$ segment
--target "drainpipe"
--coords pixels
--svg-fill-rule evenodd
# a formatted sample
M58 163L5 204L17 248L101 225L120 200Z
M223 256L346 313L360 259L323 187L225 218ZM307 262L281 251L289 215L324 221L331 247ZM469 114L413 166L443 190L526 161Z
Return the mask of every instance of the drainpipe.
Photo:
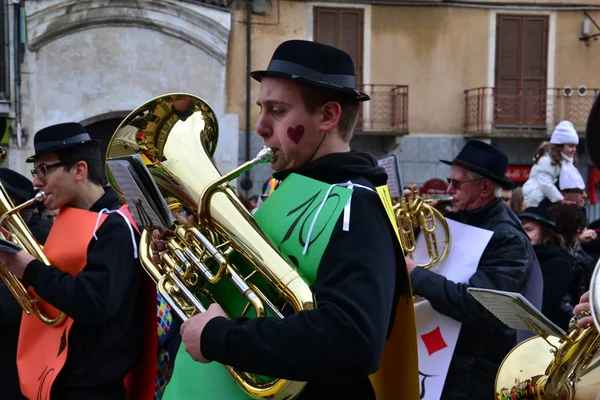
M245 151L245 161L249 161L251 158L251 114L250 116L251 108L251 80L250 76L251 68L251 30L252 8L252 0L247 0L246 23L246 108ZM240 184L241 188L245 191L245 196L248 197L249 192L253 185L253 183L250 177L250 171L247 171Z

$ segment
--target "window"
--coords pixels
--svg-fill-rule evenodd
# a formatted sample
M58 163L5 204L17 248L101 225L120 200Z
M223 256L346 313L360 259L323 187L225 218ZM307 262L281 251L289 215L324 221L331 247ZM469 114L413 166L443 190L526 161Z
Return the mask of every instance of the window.
M538 16L499 15L497 19L495 84L496 88L495 105L495 126L515 127L524 125L546 127L546 104L548 17Z

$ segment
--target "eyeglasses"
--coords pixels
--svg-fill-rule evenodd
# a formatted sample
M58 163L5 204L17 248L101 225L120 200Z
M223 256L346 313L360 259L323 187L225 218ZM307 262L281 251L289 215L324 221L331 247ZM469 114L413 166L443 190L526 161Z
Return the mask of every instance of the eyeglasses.
M448 185L449 184L450 184L456 189L460 189L461 185L465 183L471 182L475 182L480 181L485 178L480 178L472 180L460 181L455 179L447 178Z
M72 163L66 162L58 162L58 163L47 165L41 165L37 167L30 170L31 173L34 178L36 177L41 178L45 178L49 170L56 168L61 166L72 165Z

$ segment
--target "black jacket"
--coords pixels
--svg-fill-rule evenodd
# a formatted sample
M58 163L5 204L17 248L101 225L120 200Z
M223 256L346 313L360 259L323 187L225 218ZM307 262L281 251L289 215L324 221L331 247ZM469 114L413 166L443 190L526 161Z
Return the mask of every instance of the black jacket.
M493 231L493 235L483 253L477 270L467 283L455 283L436 273L422 268L417 268L410 274L414 293L422 296L427 299L435 310L462 323L455 351L452 359L442 395L442 399L494 399L494 385L496 373L502 360L516 343L516 332L505 325L479 303L467 291L468 287L488 288L524 294L532 269L534 254L531 244L518 219L503 203L500 199L496 199L480 209L447 214L448 218L473 226Z
M399 244L383 206L377 194L367 189L355 188L351 204L350 231L342 231L343 214L339 219L319 265L314 289L317 305L315 310L303 311L280 320L269 318L250 319L239 317L232 320L216 317L206 325L201 338L201 352L208 358L244 371L280 378L309 382L299 399L374 399L375 395L368 376L377 370L387 336L392 327L396 304L402 285L406 286L409 282L399 282L397 270L406 268ZM328 154L297 170L277 173L274 178L283 179L293 172L331 184L351 181L373 188L387 183L387 174L369 154L356 152Z
M97 240L93 238L88 246L87 263L83 270L75 276L63 272L56 267L47 265L37 260L32 261L26 268L23 279L24 283L31 285L42 298L71 317L74 321L69 337L69 345L66 363L53 385L52 398L64 400L84 399L93 400L125 399L124 378L137 361L141 351L142 325L139 290L143 271L138 260L134 258L134 252L130 228L122 216L115 213L109 215L96 233ZM115 210L121 207L117 194L107 187L103 196L89 210L97 212L103 209ZM140 236L136 234L136 246Z
M564 247L548 247L541 245L536 245L534 248L538 261L539 261L544 283L543 295L542 312L549 319L554 323L563 329L567 331L569 321L572 315L568 315L561 307L561 303L564 297L568 292L572 280L574 259Z
M0 340L2 344L2 351L0 351L0 387L2 391L2 398L9 400L19 400L25 398L21 395L16 364L17 347L22 313L22 309L4 284L0 282ZM21 212L24 221L34 237L40 244L44 244L52 225L51 221L36 209L28 209Z

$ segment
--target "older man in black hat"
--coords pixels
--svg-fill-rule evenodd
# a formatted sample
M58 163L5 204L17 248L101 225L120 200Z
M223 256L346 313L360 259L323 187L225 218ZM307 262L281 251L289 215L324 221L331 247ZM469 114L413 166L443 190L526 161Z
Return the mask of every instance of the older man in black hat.
M0 354L0 385L3 394L8 399L18 399L22 398L20 391L16 361L17 353L17 346L22 310L5 285L0 282L0 340L3 344L3 350ZM0 182L14 205L20 204L34 196L34 190L32 182L24 176L7 168L0 168ZM39 244L44 244L53 223L40 211L44 207L39 204L25 209L19 213Z
M481 141L470 140L453 161L441 161L452 166L448 183L448 192L453 198L453 212L445 215L449 218L473 226L493 231L493 235L483 253L476 271L466 284L455 283L432 271L417 267L414 261L406 258L414 293L427 299L435 310L462 323L461 329L445 383L442 398L450 400L494 398L494 385L496 373L504 357L516 343L515 331L507 328L467 292L468 287L486 288L514 292L525 293L528 281L532 271L535 256L528 238L517 218L496 194L499 188L512 187L512 183L505 176L509 158L498 149Z
M324 44L295 40L282 43L276 50L267 70L253 72L252 77L261 83L257 102L261 110L256 131L276 155L270 166L277 172L273 176L282 182L256 213L256 220L275 245L296 264L313 289L317 309L301 311L281 319L268 317L227 319L222 307L215 304L183 324L181 331L186 350L194 360L204 363L215 361L248 372L279 378L308 382L298 399L374 399L379 386L374 387L368 377L379 369L386 339L394 327L406 334L396 343L412 345L413 355L416 349L412 301L402 251L382 199L389 201L389 195L380 197L375 189L386 185L387 175L371 155L350 150L349 144L358 117L359 103L370 98L355 89L353 62L347 53ZM172 380L165 393L165 399L186 398L186 393L201 393L202 398L213 399L244 397L240 389L237 397L226 397L213 381L206 382L206 376L213 373L208 363L205 369L186 366L198 372L193 379L178 378L178 367L187 358L178 356ZM418 399L418 384L416 363L403 364L402 357L409 357L409 349L389 358L397 370L390 377L398 387L390 398ZM294 216L299 222L289 221L290 240L274 231L275 225L267 223L269 219L287 225L291 209L308 206L307 213L301 211ZM324 208L328 198L337 199ZM214 364L216 373L223 370L221 366ZM403 321L397 315L410 317Z
M141 307L142 280L145 276L137 258L138 235L132 225L126 208L122 207L116 193L108 186L101 151L98 145L78 122L52 125L36 133L34 140L35 154L26 160L34 164L32 171L34 185L46 194L44 205L51 210L60 209L44 247L44 252L52 265L47 265L24 251L14 253L0 252L0 259L5 266L43 299L42 307L48 315L56 315L58 309L68 316L60 327L52 327L42 322L35 316L24 315L21 321L17 361L21 391L29 398L84 399L126 399L125 378L138 362L142 351L143 329ZM148 384L153 390L154 379L150 377ZM156 339L155 324L150 339ZM153 391L148 396L135 398L151 399Z

